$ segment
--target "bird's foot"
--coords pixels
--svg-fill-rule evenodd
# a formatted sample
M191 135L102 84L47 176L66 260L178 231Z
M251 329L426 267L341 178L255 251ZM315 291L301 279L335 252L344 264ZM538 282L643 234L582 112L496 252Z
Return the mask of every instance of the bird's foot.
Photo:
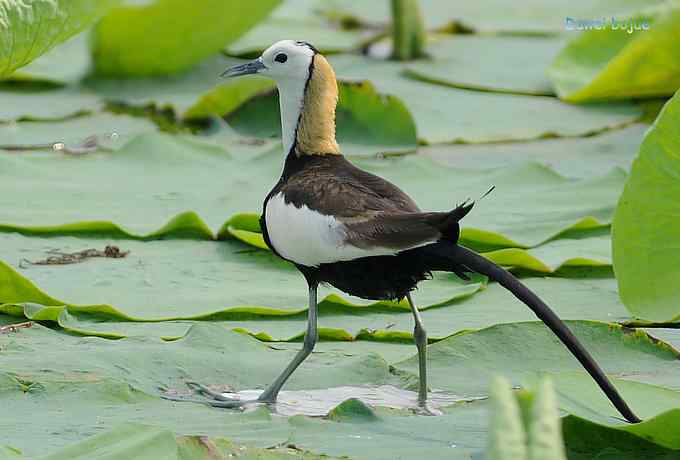
M443 412L433 407L426 401L420 401L415 411L416 415L437 416L443 415Z
M270 403L261 397L254 399L246 399L234 398L225 396L221 393L213 391L206 386L196 382L189 381L185 384L196 393L206 398L204 399L196 399L167 395L162 395L162 399L179 402L188 402L208 405L212 407L233 409L242 408L248 405Z

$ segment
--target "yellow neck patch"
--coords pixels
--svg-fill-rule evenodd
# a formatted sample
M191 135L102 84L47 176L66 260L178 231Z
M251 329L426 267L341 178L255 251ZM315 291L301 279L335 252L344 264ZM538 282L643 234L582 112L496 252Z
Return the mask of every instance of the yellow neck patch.
M335 115L338 96L338 88L335 74L330 64L322 55L316 54L313 59L313 67L309 82L305 93L297 131L296 146L296 154L301 155L305 154L310 155L340 154L340 150L335 137L336 130Z

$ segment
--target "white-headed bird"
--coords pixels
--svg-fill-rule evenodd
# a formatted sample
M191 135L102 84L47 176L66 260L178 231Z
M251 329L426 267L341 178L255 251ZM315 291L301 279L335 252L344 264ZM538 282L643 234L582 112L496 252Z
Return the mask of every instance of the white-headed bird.
M260 222L265 242L276 255L294 264L306 279L309 289L308 325L302 349L280 375L258 398L256 402L273 403L288 378L312 351L318 339L317 322L317 285L327 283L351 295L367 299L408 300L415 322L414 336L419 358L419 403L427 412L427 336L419 313L409 294L420 281L427 279L433 271L453 272L464 279L466 271L480 273L499 283L527 305L557 336L590 374L620 413L630 422L639 421L596 362L567 327L547 305L510 273L476 253L459 245L459 221L473 208L473 203L464 203L449 211L423 213L409 196L392 183L356 167L341 154L335 135L335 114L338 95L337 81L331 65L314 47L303 41L283 40L272 45L257 60L228 69L223 74L224 78L258 74L275 80L279 92L284 162L283 171L277 183L265 198ZM192 384L215 407L236 407L250 401L227 398L197 384Z

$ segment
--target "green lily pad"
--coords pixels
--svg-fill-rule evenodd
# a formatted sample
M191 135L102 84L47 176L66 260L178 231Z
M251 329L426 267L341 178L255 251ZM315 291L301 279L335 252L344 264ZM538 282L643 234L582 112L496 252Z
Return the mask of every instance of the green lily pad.
M0 122L25 121L57 121L85 114L99 110L102 104L100 99L92 92L75 88L66 87L62 88L31 92L0 88L0 100L4 101L0 107Z
M526 306L515 299L503 288L495 284L474 295L461 296L449 305L435 307L419 302L419 297L430 294L439 286L426 281L414 295L416 303L421 306L424 324L431 340L439 340L461 331L486 327L496 324L535 320L535 316ZM362 341L401 343L412 346L413 319L408 310L372 307L363 309L349 308L332 296L320 304L320 335L322 340L347 342L350 347ZM614 280L595 281L531 278L523 280L564 319L591 319L607 321L626 319L626 311L611 288L616 285ZM157 323L128 322L111 315L102 318L94 308L83 312L70 308L66 312L62 311L56 317L57 323L65 329L78 334L117 338L129 336L150 336L172 339L182 336L194 321L165 321ZM228 328L249 333L262 340L301 342L306 326L306 312L285 315L248 315L244 313L214 315L213 320ZM17 313L39 318L50 313L48 308L32 311L25 309ZM598 309L592 309L592 303L597 303Z
M0 459L5 460L20 460L26 458L21 455L21 450L17 449L7 446L0 446Z
M531 200L536 204L538 196L544 196L547 192L545 208L554 211L558 203L562 202L566 213L565 197L561 193L569 193L570 199L574 197L575 190L587 191L591 197L598 196L604 198L604 190L623 180L625 173L617 169L602 177L571 182L562 178L550 169L534 164L524 164L512 169L507 188L515 190L510 198L516 203L518 195L522 194L516 182L517 176L532 176L526 182L535 185L542 183L547 184L556 179L564 185L565 189L558 192L557 187L549 191L531 192ZM486 250L490 247L499 248L536 246L556 237L583 232L600 231L606 228L609 218L602 214L598 215L593 211L590 217L565 225L562 230L542 240L534 240L533 244L525 245L498 235L508 235L502 230L494 235L481 227L468 228L466 224L474 219L472 213L463 221L461 239L463 243ZM256 247L266 249L259 227L258 215L250 213L234 215L222 227L217 234L220 239L231 236ZM535 259L531 255L527 256L525 252L513 251L518 257L504 260L503 264L541 271L554 271L567 261L565 257L581 258L586 259L590 257L580 243L571 241L548 247L544 254L550 253L556 255L559 259L558 265L554 265L552 269L544 265L539 268L529 259ZM484 216L478 214L474 217L492 222L495 218L498 225L500 219L505 220L502 216L514 207L511 203L503 204L497 201L493 203L483 200L475 206L475 213L494 213ZM527 222L543 221L546 226L542 229L534 226L531 231L544 230L557 223L548 221L555 219L556 215L537 217L540 212L540 205L534 210L537 215L522 217ZM407 184L404 189L417 197L419 193L417 188L410 189L409 180L393 171L380 171L380 173L400 184ZM479 190L480 195L484 189L463 181L471 179L472 174L479 173L479 170L467 170L465 175L455 182L472 190ZM488 171L491 176L497 174L496 178L489 178L487 183L493 183L499 191L499 184L506 180L505 174L509 169ZM420 161L411 157L401 159L412 164ZM451 170L446 177L451 178L454 170ZM377 163L361 162L362 166ZM602 249L597 259L601 262ZM572 252L560 249L573 248ZM588 243L592 249L594 243ZM433 179L430 183L434 183L437 179ZM603 212L601 207L598 212Z
M34 155L0 155L1 170L5 173L0 184L0 205L3 210L3 220L0 224L5 231L20 231L31 234L96 234L117 237L155 238L172 235L182 237L211 237L210 228L217 230L233 213L259 210L264 197L280 173L282 157L278 147L271 151L249 155L230 154L222 147L187 137L145 133L115 152L73 157ZM356 159L357 164L398 184L425 209L448 209L466 198L479 197L494 184L497 192L480 202L463 223L463 239L467 244L500 247L533 247L568 230L578 231L607 226L626 174L616 169L602 178L571 181L542 166L530 164L490 171L481 171L444 168L425 158L408 156L400 158L374 159ZM35 196L30 208L20 206L15 197ZM62 204L75 202L79 205L64 209ZM523 201L533 206L516 206ZM163 171L149 175L148 170Z
M38 0L27 3L19 0L10 0L3 3L0 7L0 79L9 76L17 69L27 64L53 47L81 31L104 15L111 7L119 4L120 0L103 0L99 1L83 0L70 1L58 0Z
M271 80L264 78L254 76L250 78L243 78L229 81L202 95L198 101L183 113L186 119L205 118L212 116L222 116L235 110L251 98L260 94L265 94L271 92L275 87L275 83Z
M220 55L214 55L203 60L185 72L173 75L141 78L117 78L113 76L91 75L82 82L83 90L94 93L103 100L133 106L144 106L154 104L160 107L170 106L179 114L184 113L187 109L195 104L199 95L211 89L220 82L220 74L228 67L233 65L239 61Z
M265 341L300 341L306 328L305 294L303 282L281 284L278 291L282 298L290 297L294 303L280 307L266 298L267 291L257 281L257 275L241 286L251 292L248 305L227 309L207 311L203 306L213 296L228 300L240 291L233 287L227 274L222 283L229 292L200 291L193 302L174 307L177 316L185 318L172 320L168 306L174 300L164 300L158 293L159 303L139 307L138 303L149 290L123 296L113 289L108 290L108 295L116 295L117 309L104 305L61 307L62 302L39 297L32 285L4 294L3 299L19 299L29 302L22 305L6 304L0 307L0 311L34 320L53 321L72 333L115 338L130 336L149 336L173 339L182 336L195 321L189 319L218 321L224 327L249 333ZM532 312L503 288L493 283L481 292L479 282L461 286L452 275L442 274L422 284L414 294L415 301L421 310L425 326L432 340L442 339L463 330L482 328L495 324L536 319ZM320 335L323 340L341 341L370 340L412 343L413 318L406 306L389 303L368 304L364 301L352 298L346 300L331 293L320 302ZM618 298L615 279L610 278L594 279L528 278L523 281L543 299L564 319L586 319L616 321L627 319L626 311ZM6 286L15 286L18 282L11 273ZM89 291L104 297L107 293L104 288ZM43 277L49 284L49 274L54 278L55 272L46 272ZM152 319L166 319L161 322L139 322ZM41 305L59 305L55 307L45 307ZM172 290L165 297L174 295Z
M372 81L379 92L394 95L403 101L415 120L419 139L427 144L459 142L474 143L526 140L554 136L579 136L625 125L639 118L641 113L639 108L629 103L595 104L580 106L565 104L552 97L544 97L472 91L421 82L402 75L407 68L404 64L359 56L342 55L329 57L339 78Z
M484 443L484 404L462 405L443 417L413 417L386 414L373 424L354 417L338 421L298 416L289 418L273 416L264 408L245 414L235 411L214 410L200 405L172 404L135 392L132 397L125 398L130 391L126 385L116 382L107 384L65 385L43 384L43 397L26 397L20 389L5 392L5 401L12 397L10 408L21 414L42 410L51 414L49 424L43 419L38 422L23 416L17 419L15 427L9 435L18 440L23 450L28 454L58 449L123 423L145 423L193 436L227 437L238 442L242 454L247 453L245 446L254 446L270 451L272 446L293 444L296 449L304 449L345 458L359 458L387 460L406 453L414 456L424 452L431 458L467 459L473 452L481 453ZM265 453L250 447L255 453ZM301 458L299 450L294 458ZM58 429L60 436L52 435ZM271 458L267 457L244 457L243 458Z
M226 49L228 54L236 56L251 56L259 53L274 43L286 37L302 37L324 53L334 53L350 51L358 48L369 39L357 29L344 30L323 21L306 21L283 19L272 17L256 26L245 35Z
M286 460L303 460L332 459L326 456L322 456L302 451L293 447L278 447L265 449L237 444L223 438L211 438L204 436L177 436L169 430L149 425L126 423L100 434L88 438L74 445L70 445L46 456L40 456L41 460L65 460L92 459L94 455L109 458L126 458L131 452L135 452L135 459L144 460L166 459L171 460L212 460L219 458L241 457L247 459Z
M0 314L0 326L14 325L15 324L24 323L26 319L20 317L12 316L4 314Z
M372 34L358 29L344 29L335 24L318 14L315 10L319 3L315 0L284 0L271 14L268 18L258 24L235 42L229 45L226 50L230 55L247 55L258 54L272 44L282 39L303 39L313 44L318 49L325 53L331 52L344 52L356 49Z
M677 300L680 293L680 287L676 281L680 272L678 265L680 253L677 243L680 237L680 225L678 221L680 210L680 133L680 94L676 94L666 105L644 139L616 210L613 228L613 260L622 301L634 316L650 321L680 321L680 306Z
M349 55L340 55L329 57L339 78L349 81L371 81L379 93L393 95L402 101L415 120L419 141L427 143L465 142L469 143L513 141L559 136L580 136L627 125L641 117L642 113L640 108L629 103L599 104L576 106L565 104L552 97L544 97L471 91L422 82L407 77L409 66L400 63ZM278 105L272 96L264 101L260 98L242 106L229 118L229 122L237 128L259 137L276 136L279 131ZM524 119L533 119L531 124L523 123ZM469 112L468 107L477 107L474 112Z
M2 170L16 176L17 180L10 195L25 193L33 186L44 187L43 191L34 190L40 198L31 209L15 207L24 217L14 222L20 222L26 218L33 219L44 213L39 219L33 221L29 226L57 226L78 221L81 231L94 232L95 223L109 219L138 235L156 230L166 221L192 208L194 204L209 201L214 213L213 225L218 225L232 212L244 208L259 209L271 177L272 184L277 174L258 167L261 162L232 157L224 148L203 143L188 137L174 137L158 134L148 134L136 138L121 149L113 153L99 153L78 157L45 156L41 154L29 155L4 155L2 159L6 164ZM173 221L166 226L165 232L190 227L204 239L212 234L194 214L192 220L185 214L184 222ZM235 194L224 188L226 175L232 174L233 184L241 193ZM249 185L251 192L247 193L246 187L256 173L268 182ZM31 176L36 181L29 186L29 176L19 180L20 170ZM165 173L149 175L148 171L156 169L161 165ZM79 206L63 209L64 202L78 202ZM62 196L57 198L58 183L62 184ZM78 184L75 188L64 181L65 176L70 178L69 183ZM109 234L116 234L108 222ZM199 206L198 211L207 216L212 212L203 212ZM106 226L104 222L99 227L99 231ZM128 194L127 201L121 197ZM55 199L51 204L49 195ZM276 169L274 162L268 161Z
M127 5L112 10L93 30L93 53L95 69L100 74L116 76L143 76L172 74L188 69L219 50L228 43L235 40L270 13L280 0L255 0L247 2L216 0L203 0L189 4L175 0L158 0L140 5Z
M564 267L573 266L587 267L594 266L611 266L611 241L608 234L586 238L574 239L564 238L548 242L528 250L517 248L504 248L482 253L488 258L498 264L517 269L548 273L553 273ZM269 250L263 238L259 224L259 216L255 214L239 214L234 216L225 223L218 233L218 239L224 239L231 236L257 248Z
M355 83L340 83L339 88L339 99L336 117L337 123L337 138L345 154L366 153L396 153L416 150L416 130L413 119L401 101L397 97L378 94L370 82L357 82ZM246 83L238 82L221 87L203 96L197 105L187 111L188 116L197 113L203 115L212 112L216 115L227 116L228 124L240 133L248 136L280 139L281 134L278 96L276 92L271 92L243 103L242 97L252 92L260 92L267 83L260 80L253 80L245 87Z
M568 177L581 178L592 177L604 174L616 166L629 170L633 160L637 154L642 139L649 126L644 124L634 124L626 128L608 131L595 136L581 138L547 139L540 142L528 142L470 145L440 145L420 147L417 152L445 165L463 168L496 168L513 166L526 161L535 161L552 168L559 173Z
M562 418L563 432L569 458L581 460L588 460L594 458L608 458L620 460L636 460L642 458L653 460L670 460L678 455L676 426L680 420L680 411L674 409L635 425L614 427L610 427L588 421L572 415ZM676 448L668 447L659 444L675 444ZM661 437L669 437L663 442L657 443Z
M0 268L6 281L1 288L0 303L19 303L30 302L47 306L78 305L74 310L121 319L153 320L190 318L203 319L219 316L226 318L248 318L254 315L287 315L303 313L308 303L304 279L293 266L266 252L249 250L240 243L232 241L223 242L178 240L143 242L122 240L80 239L69 237L40 238L1 234L4 257L13 265ZM437 305L470 295L481 288L480 280L467 284L457 281L453 274L445 274L430 282L431 288L415 296L423 306ZM49 252L53 248L63 253L71 253L90 248L104 249L109 243L118 246L121 251L131 251L126 257L117 259L99 257L73 264L39 265L34 264L56 254ZM374 308L409 312L407 307L390 302L375 303L354 299L343 307L350 310L371 304ZM47 315L41 314L44 320L56 320L60 308ZM176 265L175 260L185 260L184 264ZM80 279L82 283L71 283L71 279Z
M538 374L550 374L555 384L562 407L579 416L602 423L619 424L619 414L569 352L541 322L498 325L472 333L459 334L430 346L428 350L431 387L454 392L462 396L479 395L479 388L495 373L512 379L513 383L533 385ZM627 330L610 324L581 321L573 321L568 323L574 333L608 374L615 377L615 383L634 410L644 419L680 406L677 363L680 353L666 344L652 340L642 331ZM417 371L417 358L413 357L395 364L395 372L405 378Z
M369 459L389 459L405 453L427 452L428 458L467 458L482 455L486 440L487 402L479 400L447 407L442 417L418 417L382 409L378 400L375 415L367 418L365 405L344 403L334 413L342 412L343 416L328 420L299 416L289 417L273 416L264 407L247 413L212 409L201 405L163 401L157 396L168 389L183 393L183 381L193 378L222 389L261 388L293 351L274 350L247 337L210 325L196 325L183 339L168 343L142 338L113 341L72 336L38 326L8 335L0 335L4 363L0 383L4 406L16 415L2 434L29 456L60 448L124 423L145 423L188 436L229 437L233 442L255 447L267 447L284 443L322 454L358 456ZM678 353L648 341L643 334L625 335L605 324L578 322L571 325L590 347L595 347L606 368L659 369L658 375L638 377L653 380L673 377L678 368L670 366ZM297 370L286 390L324 388L363 382L374 387L389 379L410 387L399 363L396 375L389 375L387 363L374 353L346 355L328 350L315 354ZM531 322L491 329L491 333L505 337L535 337L547 354L544 358L517 353L530 345L519 341L516 348L503 350L511 357L497 366L501 373L515 369L530 374L541 369L542 360L555 359L548 368L557 370L552 379L577 385L557 390L564 408L597 392L584 375L566 372L559 367L575 368L569 357L552 350L559 346L538 332L543 326ZM489 391L479 369L499 363L487 362L487 355L460 357L465 351L482 350L489 346L489 329L458 336L466 342L453 347L457 355L448 358L431 345L433 379L439 371L454 373L454 368L465 367L452 382L464 381L461 390L483 396ZM662 403L667 409L678 405L677 393L647 384L617 380L627 396L635 385L633 404L647 405L644 415L656 413ZM616 429L625 428L600 414L588 414L588 419L604 422ZM677 441L677 437L670 433L655 441L665 446ZM635 427L638 437L653 431L644 424L656 422L652 420ZM616 364L612 357L623 354L630 360ZM450 370L438 365L448 359ZM51 417L33 417L36 411Z
M87 75L90 64L90 58L85 34L81 34L70 41L46 54L25 69L23 73L13 76L14 80L25 80L42 81L52 84L69 84L65 88L39 91L38 95L29 91L18 92L2 91L3 101L6 93L14 98L12 106L3 105L0 109L0 119L33 118L60 118L82 110L91 110L93 106L107 102L135 107L155 106L163 108L169 107L180 115L197 103L197 97L221 82L219 76L226 68L235 64L237 60L218 55L210 56L185 72L171 76L139 78L119 78ZM50 72L52 68L65 69ZM8 112L7 116L3 115L3 111Z
M680 86L680 66L676 57L680 52L680 6L671 2L662 7L649 9L647 13L642 13L626 18L626 25L613 24L609 17L604 30L589 30L570 42L559 54L548 71L559 97L572 103L606 99L623 99L672 95ZM633 30L643 25L647 30Z
M565 17L573 17L585 19L598 18L614 14L618 17L627 17L638 9L653 4L661 4L664 0L610 0L598 2L583 0L564 2L546 2L539 0L523 0L519 2L509 3L503 0L497 0L481 3L469 2L460 4L453 8L448 0L425 0L420 2L425 22L428 28L433 29L445 27L454 22L461 22L477 31L511 32L541 34L551 34L565 31ZM320 7L326 14L348 16L357 21L371 24L388 22L390 17L388 1L367 2L362 0L325 0L319 2Z
M362 458L392 458L400 452L426 451L438 455L451 452L452 434L460 446L454 452L456 458L465 458L484 445L483 418L485 402L453 408L443 418L415 417L383 410L369 423L354 411L344 411L344 416L337 420L326 420L300 416L290 417L273 416L265 407L249 412L215 410L202 405L164 401L157 396L167 389L185 393L184 381L194 378L222 389L234 388L262 388L295 352L274 350L247 337L210 325L198 325L185 338L168 343L146 339L125 339L121 341L77 338L37 326L10 336L0 336L3 352L3 371L0 375L0 392L5 407L18 415L2 434L28 455L49 451L80 440L122 423L147 423L185 435L226 436L236 442L259 447L287 444L329 455L358 455L363 451ZM344 385L381 385L388 377L387 363L374 353L347 357L339 353L313 353L286 386L286 390L338 387ZM38 407L51 417L33 418ZM390 446L376 449L376 441ZM28 355L33 363L20 362Z
M49 333L39 324L15 334L2 336L3 350L3 373L29 383L104 383L108 380L124 381L131 385L130 392L141 391L157 397L170 391L189 393L184 382L195 379L209 385L219 385L227 391L262 389L278 375L282 364L292 359L295 354L294 350L274 350L253 338L210 324L200 324L193 327L183 338L170 342L153 339L135 338L112 341L96 338L82 338L68 339L67 335ZM374 352L359 356L344 356L338 352L316 353L292 376L286 389L295 390L320 389L339 386L382 385L388 378L388 364ZM29 349L40 356L32 356L31 367L21 366L21 361ZM89 358L85 358L76 351L88 349Z
M388 459L407 452L428 452L429 458L463 458L482 454L486 441L486 404L484 400L450 406L442 417L416 417L381 409L378 400L376 414L367 418L365 405L341 403L343 416L328 420L300 416L275 418L264 407L251 412L216 410L199 405L164 401L156 397L167 389L183 392L183 382L191 377L220 388L260 388L294 352L274 350L251 339L211 325L197 325L183 339L168 343L139 338L112 341L71 336L38 326L0 337L3 353L3 372L0 376L0 387L5 405L15 416L3 434L28 455L73 443L123 423L146 423L184 435L228 437L235 442L262 448L289 442L300 448L330 455L348 455L371 459ZM557 353L559 346L538 332L536 341L547 356L519 352L531 345L520 341L509 351L506 361L487 362L488 354L464 355L471 350L483 351L496 341L489 341L489 331L502 337L533 337L543 326L531 322L465 334L441 343L456 355L442 354L438 345L431 346L431 377L438 382L436 372L457 373L451 384L463 381L462 390L480 396L488 394L486 379L479 370L497 364L497 372L529 375L542 369L543 361L552 360L553 380L571 384L557 388L563 407L573 406L575 401L597 399L597 390L582 373L564 372L578 366L567 354ZM674 377L678 368L671 365L678 353L648 341L643 334L625 335L605 324L574 322L571 326L598 354L605 368L636 370L659 369L655 376L644 375L637 378L652 380ZM374 353L349 356L326 351L314 354L294 375L286 390L334 387L363 381L374 387L390 379L410 385L399 362L396 375L389 375L387 363ZM655 414L663 403L666 411L679 403L678 393L648 384L616 380L628 398L634 395L633 405L647 405L642 415ZM647 424L657 423L654 419L631 428L600 414L587 413L587 419L610 425L609 430L631 430L638 437L655 431ZM677 434L668 433L654 441L665 447L677 442ZM38 408L51 417L31 417ZM629 359L626 363L614 363L622 353ZM449 348L455 338L459 344Z
M554 94L551 84L544 72L564 44L564 38L530 37L515 36L442 35L435 38L427 46L428 59L420 60L408 65L406 69L407 74L423 81L471 90L533 95L545 95L549 96Z
M64 86L68 84L76 84L90 71L91 61L88 38L90 33L85 31L58 45L11 75L6 80L13 82L27 82L42 83L50 85Z
M484 253L486 257L500 265L546 273L553 273L562 268L571 266L582 267L604 267L611 266L611 239L607 236L596 236L591 238L573 239L561 239L549 242L540 246L526 250L515 248L506 248Z
M97 140L98 144L106 148L121 148L131 137L144 132L152 132L158 130L150 120L106 113L97 113L90 116L84 116L61 121L43 122L23 122L4 125L0 124L0 149L7 147L34 146L51 144L62 142L68 147L78 146L88 138L94 136ZM51 150L47 146L45 150Z
M645 330L649 335L664 341L670 344L675 348L680 349L680 328L645 328Z

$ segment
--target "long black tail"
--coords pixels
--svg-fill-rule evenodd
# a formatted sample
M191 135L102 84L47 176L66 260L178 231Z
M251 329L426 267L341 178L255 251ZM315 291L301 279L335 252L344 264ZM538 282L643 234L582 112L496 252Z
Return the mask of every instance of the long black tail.
M475 252L458 245L447 244L447 256L452 258L455 264L468 268L472 271L485 275L497 282L508 290L531 309L539 319L543 321L564 344L582 365L625 419L632 423L642 422L634 413L590 354L583 346L566 325L543 301L520 281L507 271Z

